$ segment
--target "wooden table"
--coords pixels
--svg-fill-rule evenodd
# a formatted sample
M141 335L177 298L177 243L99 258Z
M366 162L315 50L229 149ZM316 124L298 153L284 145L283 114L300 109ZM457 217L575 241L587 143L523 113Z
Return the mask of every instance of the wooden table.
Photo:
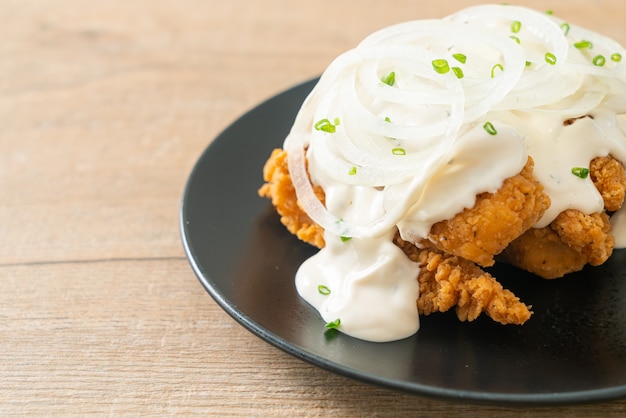
M412 18L440 17L476 2L459 0L442 2L329 0L311 2L267 1L134 0L80 1L5 0L0 7L0 292L0 416L87 415L334 416L470 416L493 417L544 416L625 416L626 400L594 405L528 409L482 406L424 398L376 387L333 374L292 357L253 336L222 311L197 281L184 254L179 235L178 212L185 180L201 152L223 128L260 101L322 72L330 60L378 28ZM553 0L548 6L567 20L584 24L626 43L626 4L621 0L577 1ZM526 1L528 5L545 8L543 1Z

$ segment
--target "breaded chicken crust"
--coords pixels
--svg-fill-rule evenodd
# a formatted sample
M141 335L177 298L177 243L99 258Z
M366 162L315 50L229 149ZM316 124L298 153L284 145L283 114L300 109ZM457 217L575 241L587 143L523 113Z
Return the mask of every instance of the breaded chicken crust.
M505 324L523 324L532 314L528 306L519 301L512 292L505 289L491 276L469 261L453 255L444 255L439 250L429 249L419 249L411 243L401 240L398 235L395 241L412 260L420 264L420 271L417 278L420 289L420 294L416 302L420 314L427 315L436 312L444 312L455 306L458 318L463 321L473 321L483 312L496 321ZM286 152L281 149L275 149L264 166L264 178L266 182L259 190L259 195L270 199L280 216L281 221L289 231L303 241L320 248L324 247L323 228L311 220L297 203L297 198L288 170ZM322 202L324 195L323 190L316 188L316 193Z
M509 244L498 260L511 264L547 279L559 278L573 272L579 271L587 264L596 266L605 262L610 256L614 248L614 238L611 234L610 219L606 212L587 215L577 210L570 209L560 213L549 226L537 229L532 228ZM602 197L606 211L615 211L621 208L625 200L626 176L623 165L611 156L594 158L590 164L590 178Z
M323 236L324 232L323 228L314 222L299 205L294 187L289 173L287 161L287 153L281 149L275 149L265 163L263 171L263 176L266 183L262 185L258 192L261 197L269 198L280 216L281 223L287 228L289 232L295 235L301 240L310 244L318 248L322 248L325 244ZM324 191L320 188L316 186L315 192L319 200L324 202Z
M428 238L419 243L420 247L433 248L445 253L453 254L474 262L481 266L486 267L494 264L494 257L502 252L509 243L534 225L543 215L550 205L550 199L543 191L543 186L533 178L533 162L530 157L520 173L505 180L499 190L494 193L483 193L478 196L473 207L464 210L451 219L435 223L432 227Z
M614 245L614 239L610 232L610 222L607 213L598 213L586 215L579 211L571 209L563 212L548 226L543 228L532 228L512 242L508 246L502 254L500 260L516 266L546 279L560 278L569 273L580 271L586 264L599 265L605 262L612 253Z
M605 157L598 157L592 160L590 164L590 177L596 188L600 193L603 199L605 210L610 212L619 210L624 202L626 193L626 174L623 165L617 160L610 155Z
M409 258L419 264L420 270L418 277L419 287L419 296L417 303L419 313L425 315L437 312L444 312L454 307L458 318L462 321L473 321L483 312L493 320L502 324L523 324L531 317L532 313L530 307L521 302L511 291L504 289L500 283L488 273L469 261L459 257L425 249L420 249L408 242L402 240L397 234L395 242Z

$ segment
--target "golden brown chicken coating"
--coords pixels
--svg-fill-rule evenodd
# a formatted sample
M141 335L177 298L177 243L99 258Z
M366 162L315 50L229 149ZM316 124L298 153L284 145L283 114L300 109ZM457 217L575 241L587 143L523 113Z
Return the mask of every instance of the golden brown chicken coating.
M605 210L610 212L619 210L624 202L626 191L626 175L623 165L617 160L610 155L605 157L598 157L592 160L590 166L590 177L603 198Z
M530 308L520 302L510 291L506 290L491 276L469 261L453 255L445 255L436 250L422 249L397 237L396 242L411 259L419 263L421 268L418 278L421 292L417 301L418 311L426 315L435 312L444 312L455 306L458 319L472 321L483 311L495 321L505 324L522 324L531 316ZM259 190L260 195L271 199L281 217L281 222L300 239L319 248L324 247L323 228L313 222L297 203L296 195L288 170L285 151L277 149L273 151L264 168L264 178L266 182ZM323 202L324 191L317 187L316 193ZM511 188L520 191L521 199L526 188L516 186ZM528 187L533 195L537 186ZM527 180L518 182L527 186Z
M612 253L614 246L614 239L610 232L611 227L608 215L605 213L595 213L590 215L586 215L577 210L570 209L559 214L555 220L550 224L550 228L558 234L563 243L577 252L586 259L589 264L596 266L605 262Z
M611 228L608 215L604 212L588 215L572 209L562 212L548 227L529 230L510 244L502 254L500 260L509 263L547 279L559 278L569 273L581 270L586 264L599 265L605 262L612 253L614 246L614 239L610 232ZM590 164L590 177L603 198L605 210L612 211L620 209L623 204L626 190L626 176L623 165L611 156L595 158Z
M287 157L287 153L281 149L275 149L264 166L263 175L266 182L259 190L259 195L271 199L272 203L281 217L280 220L291 233L295 235L301 240L321 249L325 244L323 236L324 230L312 220L300 206L297 200L296 193L288 170ZM323 203L324 195L322 188L316 187L315 190L317 196Z
M521 302L513 293L503 287L497 280L474 264L459 257L425 249L420 249L396 236L395 242L405 253L412 260L419 264L420 270L418 278L420 291L417 303L419 314L428 315L435 312L444 312L456 306L455 310L458 318L462 321L473 321L483 312L495 321L504 324L522 324L528 320L532 314L530 307Z
M533 162L530 157L527 163L519 174L505 180L501 188L496 193L483 193L478 195L474 206L461 212L451 219L439 222L432 226L428 239L420 242L420 246L434 248L443 252L459 256L485 267L494 265L494 256L502 252L509 243L531 227L541 218L550 204L549 198L543 191L543 186L533 178Z
M537 229L532 228L511 243L502 254L500 260L509 263L547 279L559 278L569 273L581 270L586 264L600 265L611 255L614 245L614 239L610 232L609 216L605 213L586 215L579 211L570 209L563 212L547 227Z
M502 188L495 193L483 193L478 196L474 207L465 210L449 220L439 222L434 225L427 240L423 240L418 245L460 256L484 266L494 265L494 256L501 252L509 242L516 238L538 221L550 204L549 199L543 192L543 188L532 176L533 163L531 158L519 174L504 181ZM287 166L287 155L284 150L275 149L264 166L264 178L266 182L258 192L261 196L270 198L281 217L281 221L291 233L295 234L302 240L320 248L324 246L323 229L314 223L298 204ZM319 200L324 201L324 191L317 186L315 190Z
M578 252L563 244L558 234L549 227L541 228L532 228L512 242L498 258L502 262L508 263L547 279L558 278L570 272L581 270L587 262Z

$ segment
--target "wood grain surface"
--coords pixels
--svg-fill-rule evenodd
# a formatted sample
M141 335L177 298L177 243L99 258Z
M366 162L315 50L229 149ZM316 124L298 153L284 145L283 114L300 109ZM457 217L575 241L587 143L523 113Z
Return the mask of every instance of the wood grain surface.
M183 251L178 228L178 211L185 181L199 155L220 131L255 104L285 89L321 73L334 56L350 48L370 32L393 23L416 18L440 17L476 2L459 0L445 2L326 0L312 2L268 1L120 0L5 0L0 4L0 360L0 416L418 416L543 417L566 416L625 417L626 400L598 404L528 409L468 404L419 397L361 383L314 367L274 348L245 330L218 307L195 278ZM541 9L550 8L568 20L588 26L626 43L626 4L621 0L576 1L520 2Z

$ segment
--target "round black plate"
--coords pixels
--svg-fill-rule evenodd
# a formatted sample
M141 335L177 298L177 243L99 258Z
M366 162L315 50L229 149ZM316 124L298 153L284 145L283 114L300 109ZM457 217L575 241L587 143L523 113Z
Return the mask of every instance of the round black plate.
M626 395L626 250L617 251L604 266L588 269L560 280L545 281L511 267L499 265L492 269L500 281L534 309L534 316L523 326L502 326L484 317L468 324L459 322L453 312L422 317L420 330L414 337L391 343L369 343L340 334L325 332L324 323L315 310L298 297L293 282L294 273L302 261L314 253L314 249L300 242L283 228L268 200L257 197L257 189L262 185L262 168L272 149L281 145L302 102L317 80L312 80L273 97L242 116L215 139L200 158L190 176L182 200L180 224L184 247L194 271L207 291L228 314L260 338L295 356L328 370L364 381L421 395L467 401L525 405L569 404L615 399Z

